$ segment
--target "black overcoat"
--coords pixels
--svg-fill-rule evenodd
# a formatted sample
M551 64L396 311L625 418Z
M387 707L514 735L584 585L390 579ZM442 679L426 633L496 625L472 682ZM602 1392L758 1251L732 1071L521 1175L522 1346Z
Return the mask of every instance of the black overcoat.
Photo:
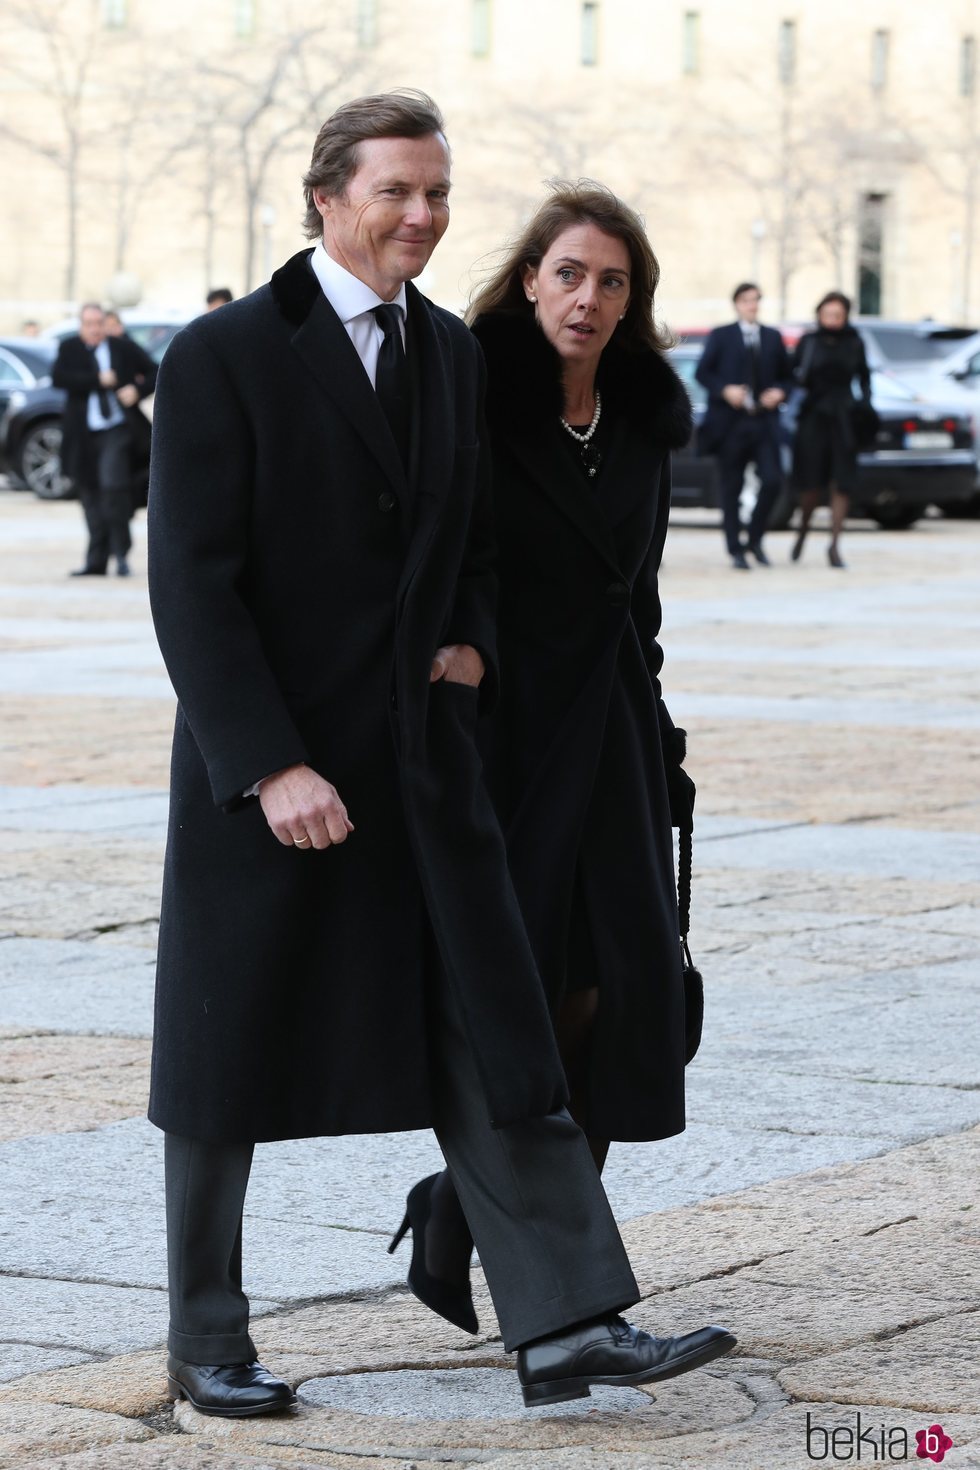
M688 822L682 741L661 700L658 577L670 505L670 450L686 442L691 430L690 402L678 377L657 352L628 353L612 341L602 356L598 380L612 428L599 477L589 484L559 423L561 400L558 357L529 317L498 313L480 318L474 329L486 355L499 573L498 650L502 696L487 725L486 775L505 831L511 868L539 967L553 1007L564 994L574 902L574 946L588 933L599 983L599 1006L587 1090L586 1130L602 1138L633 1140L666 1137L684 1128L684 1018L671 821Z
M62 421L62 436L60 452L62 474L76 482L84 480L87 467L85 449L89 434L87 418L89 395L99 387L98 369L92 353L79 335L62 340L52 372L52 384L67 391L67 396ZM154 392L158 366L136 342L125 335L121 337L107 337L111 365L116 374L118 387L136 385L141 400ZM141 409L136 405L123 411L134 449L143 449L149 437L149 423Z
M417 1128L430 1123L432 973L437 951L456 992L497 1126L549 1111L565 1099L565 1085L543 993L506 868L502 836L484 787L475 741L478 693L464 686L428 682L432 656L441 644L468 641L482 650L489 667L481 697L491 700L495 676L488 466L481 436L482 358L466 327L409 288L408 340L417 383L410 471L407 477L380 405L346 332L325 298L302 251L256 292L184 328L167 350L157 391L149 508L151 600L158 638L178 696L158 970L150 1118L168 1131L220 1142ZM269 829L257 799L241 797L261 777L303 760L336 786L357 829L344 845L318 853L282 846Z

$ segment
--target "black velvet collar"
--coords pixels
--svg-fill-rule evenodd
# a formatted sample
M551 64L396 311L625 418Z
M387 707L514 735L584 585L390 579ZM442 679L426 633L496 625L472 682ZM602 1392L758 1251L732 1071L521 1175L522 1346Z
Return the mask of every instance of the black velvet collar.
M526 433L561 414L560 358L528 312L504 311L480 316L472 328L486 356L488 371L487 413L492 422ZM613 339L603 352L598 375L598 385L616 411L626 414L639 430L659 446L675 450L688 442L692 431L691 401L678 375L658 352L648 349L630 353Z
M312 248L298 252L272 275L270 283L272 292L281 313L295 325L300 326L308 315L321 289L318 281L309 264Z

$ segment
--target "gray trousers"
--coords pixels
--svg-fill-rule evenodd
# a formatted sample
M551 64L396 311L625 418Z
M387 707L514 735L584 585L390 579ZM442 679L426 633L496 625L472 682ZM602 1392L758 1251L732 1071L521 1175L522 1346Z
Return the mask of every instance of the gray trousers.
M443 988L433 1125L478 1250L507 1350L589 1318L622 1310L639 1300L636 1282L585 1137L565 1110L499 1130L491 1129L483 1090L451 994ZM249 1335L249 1303L242 1289L242 1215L254 1145L216 1145L167 1133L165 1153L171 1327L168 1350L183 1361L214 1365L253 1361L257 1353Z

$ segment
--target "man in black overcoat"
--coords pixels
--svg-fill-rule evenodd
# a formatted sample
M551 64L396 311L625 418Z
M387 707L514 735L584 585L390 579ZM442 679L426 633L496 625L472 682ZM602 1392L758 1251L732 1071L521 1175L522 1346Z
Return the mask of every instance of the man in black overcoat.
M106 575L110 556L115 557L119 576L129 576L128 554L131 548L130 522L134 511L133 480L133 452L149 437L149 423L137 405L154 390L158 367L143 349L127 335L107 335L105 313L98 303L85 303L80 312L80 334L62 340L52 372L52 384L68 392L62 427L61 462L63 474L76 484L90 534L85 563L72 576Z
M793 386L789 360L780 332L757 322L762 293L753 282L737 285L733 297L738 320L709 333L695 376L708 391L709 402L699 435L699 452L718 456L724 532L727 549L735 569L749 570L746 548L761 565L769 565L762 540L782 482L779 439L779 407ZM759 480L759 491L747 530L747 547L743 545L740 501L746 468L754 462Z
M457 317L432 305L412 287L448 224L449 154L437 108L420 94L396 93L350 102L322 126L306 179L307 233L318 243L277 270L269 285L191 324L173 340L160 372L149 504L151 601L160 643L179 699L160 941L150 1117L165 1133L170 1302L169 1391L208 1413L235 1416L288 1408L295 1394L256 1361L241 1273L242 1208L256 1140L434 1127L458 1190L528 1402L558 1401L628 1373L638 1382L685 1370L721 1352L715 1329L661 1340L622 1324L616 1312L638 1299L635 1282L584 1137L565 1110L565 1087L546 1004L506 868L502 837L484 789L474 736L479 707L495 697L493 582L480 349Z

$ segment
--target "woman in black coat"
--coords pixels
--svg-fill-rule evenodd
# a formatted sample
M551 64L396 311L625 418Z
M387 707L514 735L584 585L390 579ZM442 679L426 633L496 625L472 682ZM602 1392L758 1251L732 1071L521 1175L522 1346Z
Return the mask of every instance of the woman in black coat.
M570 1089L572 1114L588 1136L600 1170L611 1140L657 1140L684 1130L684 1001L671 825L692 826L693 784L682 770L685 732L675 729L661 697L658 579L670 504L670 452L689 438L692 416L685 388L664 359L652 309L659 268L638 216L601 186L559 185L552 192L471 308L470 321L487 360L489 422L498 544L500 702L482 741L487 779L507 840L510 866L534 953L546 987ZM468 1280L471 1242L447 1174L421 1181L409 1197L408 1221L425 1240L425 1269L416 1261L410 1283L422 1299L457 1323L476 1331Z
M872 436L878 420L871 403L871 380L861 336L849 323L850 301L842 292L828 292L817 306L817 328L801 337L793 357L793 371L806 396L801 407L794 447L794 483L800 494L801 516L800 529L791 551L791 561L799 561L814 510L829 494L832 525L828 556L831 567L844 568L838 544L855 484L859 445L866 436ZM861 398L855 400L853 384L858 382Z

